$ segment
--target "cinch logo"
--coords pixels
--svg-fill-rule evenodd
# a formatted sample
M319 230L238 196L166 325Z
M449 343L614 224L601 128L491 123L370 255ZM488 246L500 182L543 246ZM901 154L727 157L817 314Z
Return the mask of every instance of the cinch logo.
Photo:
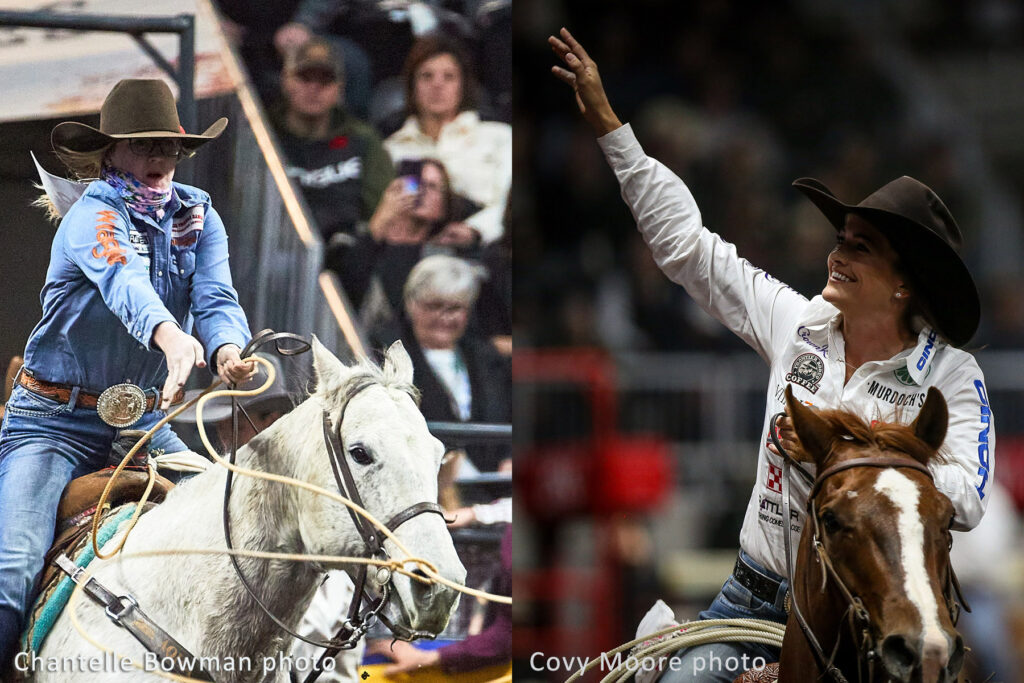
M981 401L980 412L980 421L983 427L978 436L978 454L979 464L978 473L982 478L981 484L977 488L980 498L984 498L984 489L987 483L989 472L989 434L991 423L991 412L985 388L981 380L975 380L974 385Z
M96 237L100 246L92 249L91 254L97 258L105 258L108 265L120 264L125 266L127 262L124 250L116 239L115 235L117 212L110 210L97 212L97 228Z
M916 365L918 370L923 370L926 363L929 357L935 341L937 337L937 331L932 330L927 339L927 343L923 350L922 354Z

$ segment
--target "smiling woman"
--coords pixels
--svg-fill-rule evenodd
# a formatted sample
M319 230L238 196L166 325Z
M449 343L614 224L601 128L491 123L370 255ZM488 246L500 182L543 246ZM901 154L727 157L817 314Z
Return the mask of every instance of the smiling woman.
M989 415L982 374L973 356L960 348L971 340L979 324L979 299L975 284L956 251L961 243L960 228L936 193L918 180L905 176L892 180L855 205L842 202L820 181L803 177L792 184L820 209L836 231L837 245L827 257L827 278L821 295L808 299L740 257L735 247L704 227L695 199L680 177L643 151L629 124L623 125L609 103L595 62L565 28L547 41L561 64L552 67L552 74L572 88L577 107L598 136L598 142L621 187L621 191L658 266L668 278L684 287L693 300L758 352L771 368L756 475L740 536L740 551L734 571L701 619L756 617L785 623L788 585L784 550L787 532L798 536L805 522L801 513L782 519L781 459L768 434L771 416L788 410L783 399L788 389L798 402L823 410L841 406L865 419L908 423L918 416L930 388L939 389L948 399L949 425L944 444L949 460L927 462L937 488L952 502L956 529L974 528L984 512L991 469L991 432L984 462L980 460L976 416ZM778 649L751 643L711 643L676 652L661 681L732 681L741 671L734 667L705 668L695 678L701 661L777 660ZM793 481L792 511L802 511L810 491L802 481ZM791 420L783 418L780 437L784 448L796 446ZM921 644L909 643L907 655L919 664L922 660Z

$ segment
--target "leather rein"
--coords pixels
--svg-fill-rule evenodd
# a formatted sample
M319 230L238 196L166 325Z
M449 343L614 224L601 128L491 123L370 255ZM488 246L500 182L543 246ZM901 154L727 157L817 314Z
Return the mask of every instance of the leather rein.
M874 664L880 658L873 635L871 618L861 599L852 593L837 572L822 538L815 499L828 478L845 470L866 467L918 470L934 482L933 476L926 466L908 457L898 458L855 458L833 465L814 477L786 451L778 437L776 427L777 420L786 414L780 411L770 419L769 437L783 459L783 495L784 539L787 573L791 594L791 609L820 668L838 683L848 683L847 679L834 663L842 636L840 630L830 657L826 658L824 651L799 607L799 601L792 593L796 589L790 522L790 472L793 468L811 486L806 505L814 526L813 545L817 558L824 568L825 575L833 580L848 605L843 616L849 618L850 632L856 637L859 625L860 634L858 666L858 680L864 680L861 666L863 661L867 661L868 681L873 680ZM960 605L969 612L970 608L963 596L951 564L947 558L948 568L945 598L954 626L958 621Z
M279 628L295 638L315 646L326 648L304 682L313 683L324 670L324 663L343 650L354 648L377 618L396 635L407 639L434 638L434 633L413 630L389 621L381 614L391 595L392 572L386 567L379 568L376 578L380 587L380 597L370 603L366 611L362 609L368 574L368 565L359 564L353 597L347 612L347 616L336 634L328 641L310 639L293 631L271 612L246 579L235 555L231 554L229 558L239 580L258 606ZM365 508L345 454L341 432L347 407L355 396L377 383L368 380L347 392L336 429L327 411L323 411L322 424L328 456L339 492L360 507ZM269 329L259 332L239 355L245 359L261 346L272 341L281 355L290 356L300 354L310 350L310 344L296 334L276 333ZM383 535L351 508L346 506L354 524L364 543L366 557L387 560L389 556L385 548ZM385 525L392 533L403 524L419 515L428 513L437 514L447 521L441 507L436 502L424 501L409 506L392 517ZM233 396L232 403L232 449L229 461L234 464L237 452L238 434L238 412L242 413L254 431L259 432L252 420ZM229 504L234 472L228 470L224 496L223 521L226 545L233 550L230 527ZM299 344L295 347L285 349L279 342L286 339Z

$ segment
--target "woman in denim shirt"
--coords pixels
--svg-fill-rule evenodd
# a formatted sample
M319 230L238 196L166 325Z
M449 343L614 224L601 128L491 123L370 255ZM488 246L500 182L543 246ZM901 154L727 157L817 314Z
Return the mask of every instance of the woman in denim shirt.
M162 80L130 79L117 83L102 106L99 129L73 122L60 123L51 134L55 152L78 177L95 179L65 214L53 240L49 267L41 296L43 315L27 342L24 365L7 404L0 433L0 673L14 655L36 578L53 538L57 505L63 489L72 478L103 468L119 428L149 429L162 418L194 368L214 364L221 380L230 384L247 378L251 370L238 354L251 335L230 278L226 231L206 192L172 181L176 164L222 132L228 122L223 117L198 136L183 133L171 91ZM170 452L188 450L166 424L153 436L152 447Z

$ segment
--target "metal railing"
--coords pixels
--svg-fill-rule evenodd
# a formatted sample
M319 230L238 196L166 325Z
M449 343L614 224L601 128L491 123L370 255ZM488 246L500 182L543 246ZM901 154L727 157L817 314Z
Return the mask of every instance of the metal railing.
M123 33L130 35L150 58L177 83L180 92L179 111L181 124L188 131L196 130L196 111L194 91L195 53L195 17L189 13L170 17L148 17L113 15L67 14L50 12L0 11L0 26L35 28L48 28L87 31L101 31ZM177 69L160 54L147 39L147 33L173 33L179 36L179 56Z

